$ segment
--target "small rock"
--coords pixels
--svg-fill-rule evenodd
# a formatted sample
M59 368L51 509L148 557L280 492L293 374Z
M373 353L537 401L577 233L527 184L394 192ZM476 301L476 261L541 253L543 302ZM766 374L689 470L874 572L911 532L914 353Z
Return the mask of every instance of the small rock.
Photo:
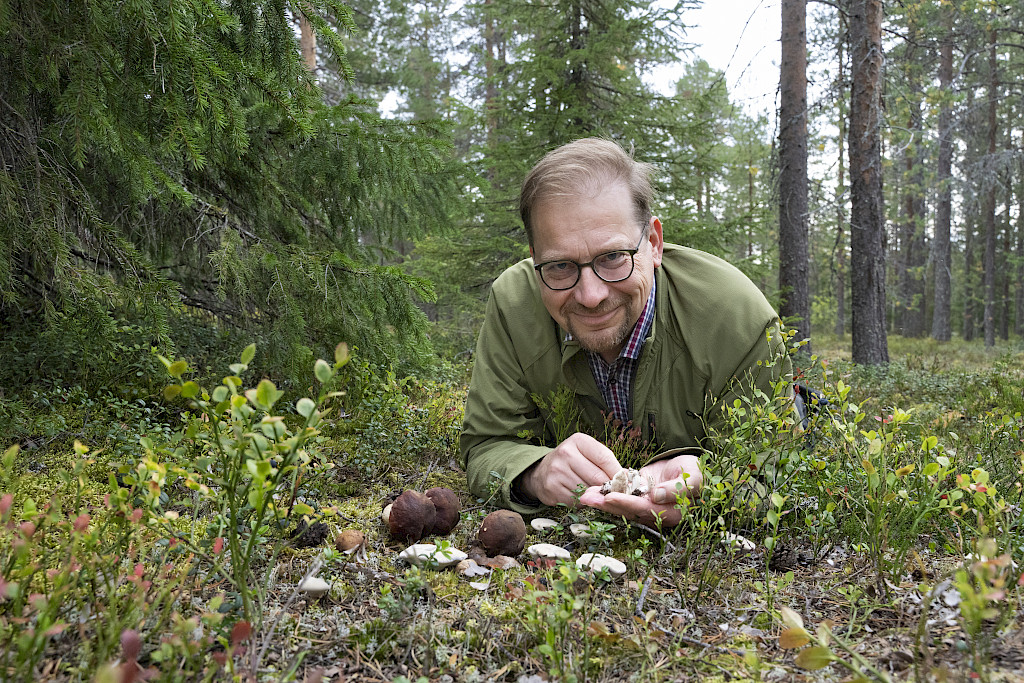
M546 532L557 526L558 524L555 520L543 517L539 517L532 520L530 524L533 529L538 532Z
M399 559L404 560L410 564L422 567L432 560L439 569L454 565L468 558L467 554L453 547L449 547L445 549L440 549L434 544L414 544L399 553Z
M587 571L596 572L606 568L611 576L616 577L624 575L627 569L624 563L614 558L596 553L585 553L578 558L576 562L577 568L581 571Z
M570 559L571 556L568 550L556 545L547 543L531 544L526 550L531 557L538 558L565 559Z
M298 586L298 590L312 597L319 597L330 591L330 584L322 579L314 576L310 576L301 581Z

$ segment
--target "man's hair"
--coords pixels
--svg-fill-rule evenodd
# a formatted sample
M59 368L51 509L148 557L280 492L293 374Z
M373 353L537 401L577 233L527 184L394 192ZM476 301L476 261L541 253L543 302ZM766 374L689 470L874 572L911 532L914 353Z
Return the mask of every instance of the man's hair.
M630 193L637 222L644 227L651 219L654 194L651 179L654 166L636 161L614 141L598 138L584 138L564 145L547 153L528 173L521 188L519 209L530 247L534 247L533 212L538 204L558 197L595 197L616 182L624 182Z

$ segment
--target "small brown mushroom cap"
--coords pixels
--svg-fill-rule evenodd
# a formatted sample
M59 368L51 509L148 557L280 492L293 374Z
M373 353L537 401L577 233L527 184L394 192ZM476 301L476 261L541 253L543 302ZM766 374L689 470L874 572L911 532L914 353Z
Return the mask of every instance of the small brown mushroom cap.
M414 543L430 533L433 527L436 514L434 506L430 499L422 493L412 490L405 490L392 504L388 524L391 535L397 539Z
M364 544L365 540L364 534L360 531L355 529L346 529L337 536L335 540L335 545L338 551L347 553L351 553L356 551Z
M435 487L425 491L425 495L430 499L434 506L436 512L434 524L429 533L436 535L447 535L455 529L461 519L459 515L461 506L459 498L451 489L443 487Z
M504 555L511 557L518 556L523 550L525 545L526 529L525 523L521 515L513 511L507 510L498 510L487 515L481 524L478 534L478 539L486 550L489 556Z

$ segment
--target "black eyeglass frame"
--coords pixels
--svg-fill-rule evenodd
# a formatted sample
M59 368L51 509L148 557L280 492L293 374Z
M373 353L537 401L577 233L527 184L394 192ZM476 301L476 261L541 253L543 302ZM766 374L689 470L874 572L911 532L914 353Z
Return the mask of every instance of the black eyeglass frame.
M589 262L579 263L569 259L559 259L547 261L534 265L534 268L538 273L543 284L553 291L566 291L576 286L581 278L583 269L588 266L599 279L607 283L615 283L627 280L635 270L635 256L639 251L647 234L647 226L644 225L641 236L635 248L613 250L599 254ZM628 274L621 278L610 280L602 276L594 267L594 263L603 257L617 253L628 254L631 261L631 267ZM577 275L572 284L565 287L553 287L544 279L542 268L555 263L571 263L577 267Z

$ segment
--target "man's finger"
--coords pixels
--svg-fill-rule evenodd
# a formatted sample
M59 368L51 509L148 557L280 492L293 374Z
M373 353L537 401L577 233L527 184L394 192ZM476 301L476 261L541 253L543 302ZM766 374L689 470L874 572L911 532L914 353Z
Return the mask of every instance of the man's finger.
M604 477L601 481L606 481L614 476L621 468L621 467L614 454L609 448L590 436L589 438L580 440L578 447L581 454L590 462L598 467Z

